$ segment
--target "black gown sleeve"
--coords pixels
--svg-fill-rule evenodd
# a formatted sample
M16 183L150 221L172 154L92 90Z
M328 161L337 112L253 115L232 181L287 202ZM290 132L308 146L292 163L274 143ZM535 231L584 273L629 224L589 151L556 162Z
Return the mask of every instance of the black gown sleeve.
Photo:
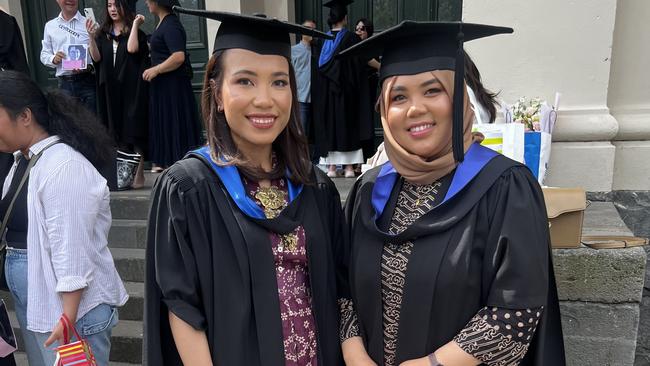
M525 356L533 337L547 302L549 283L550 242L545 208L540 186L526 167L515 167L506 172L495 184L488 194L487 200L488 224L489 228L483 266L483 278L487 280L486 306L477 313L459 333L454 340L463 350L487 365L518 365Z
M340 322L340 329L339 333L341 343L350 338L354 337L361 336L356 308L350 292L350 296L343 298L339 298ZM351 244L350 241L351 226L350 225L354 213L354 209L356 198L356 194L360 180L358 180L349 192L344 209L345 223L345 238L348 243L348 252L346 261L350 260L349 248ZM348 287L349 289L349 277L347 277ZM345 268L349 268L349 263L347 263Z
M149 54L149 48L147 40L147 36L145 32L141 30L138 30L138 53L140 58L144 59L148 58Z
M22 37L21 32L16 19L12 17L14 31L13 34L12 50L10 51L11 63L14 70L29 74L29 69Z
M489 229L483 267L483 278L488 281L487 286L486 306L510 309L530 309L543 307L547 302L549 283L550 239L545 206L540 186L526 167L514 167L504 174L495 184L488 194L488 211L493 210L489 220Z
M193 228L193 223L201 220L196 214L197 208L194 204L194 200L187 198L192 196L193 188L189 177L175 176L177 172L170 169L157 181L152 194L153 200L151 208L149 225L148 246L153 252L148 265L153 267L153 276L154 286L159 290L160 300L168 310L197 330L206 330L206 318L201 304L198 268L189 231Z

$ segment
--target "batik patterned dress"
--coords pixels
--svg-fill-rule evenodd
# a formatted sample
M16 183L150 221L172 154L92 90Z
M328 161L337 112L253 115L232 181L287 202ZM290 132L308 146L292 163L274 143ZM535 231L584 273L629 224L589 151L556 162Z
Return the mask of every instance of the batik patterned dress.
M459 333L454 340L463 350L487 365L494 366L517 365L524 357L537 325L543 309L517 309L513 310L485 307L478 312ZM396 366L396 354L403 292L407 280L406 276L409 260L414 244L408 241L401 244L385 243L381 260L381 284L383 319L384 349L384 366ZM401 189L388 231L392 236L401 233L417 220L436 206L442 198L446 189L440 181L427 185L416 185L405 181ZM359 336L358 320L351 301L341 305L341 341L354 336Z
M317 366L317 342L315 322L312 310L312 303L309 276L307 252L304 227L299 226L291 233L286 235L270 234L275 265L283 333L285 361L285 366ZM264 211L267 218L274 218L288 205L288 189L284 179L273 180L270 187L260 187L255 181L243 179L248 193Z

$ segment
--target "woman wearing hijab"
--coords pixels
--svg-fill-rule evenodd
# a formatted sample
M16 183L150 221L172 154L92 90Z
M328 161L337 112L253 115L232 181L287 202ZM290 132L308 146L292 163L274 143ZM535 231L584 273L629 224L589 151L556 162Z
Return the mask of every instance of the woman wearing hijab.
M202 16L221 21L205 76L202 108L209 145L195 151L169 168L158 180L153 190L147 250L145 337L146 358L151 365L342 365L339 338L339 301L348 301L344 223L338 192L326 175L311 165L306 140L301 128L295 76L291 64L290 33L322 37L327 35L302 26L263 17L176 8L179 12Z
M465 84L463 42L502 33L511 33L513 29L456 22L419 22L406 21L345 51L342 55L382 54L380 112L389 162L366 173L356 183L347 199L346 214L351 232L350 280L353 301L342 314L343 353L348 365L443 365L448 366L491 365L565 365L558 301L552 269L548 226L542 193L537 181L526 167L480 145L481 136L472 136L471 127L474 119Z

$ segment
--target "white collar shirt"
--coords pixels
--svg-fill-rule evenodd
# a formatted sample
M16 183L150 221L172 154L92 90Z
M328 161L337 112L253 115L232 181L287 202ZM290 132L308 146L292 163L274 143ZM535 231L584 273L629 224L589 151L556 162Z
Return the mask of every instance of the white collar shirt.
M84 289L78 311L77 320L99 305L122 306L128 299L128 295L116 269L108 244L108 234L112 220L110 208L110 194L105 180L88 160L76 150L64 143L57 143L48 148L31 170L27 187L28 223L27 248L28 256L28 275L29 279L27 309L27 328L32 331L43 333L52 331L63 311L61 293ZM33 145L29 150L30 159L52 143L59 140L59 136L51 136ZM3 195L7 192L17 165L15 163L4 182Z
M47 22L44 29L44 34L42 42L42 49L40 55L40 60L43 65L56 69L56 76L71 75L74 73L69 70L63 70L62 63L55 65L53 61L55 54L60 51L67 53L66 46L76 44L89 45L89 37L85 25L86 19L78 10L74 17L67 21L63 18L62 12L55 18Z

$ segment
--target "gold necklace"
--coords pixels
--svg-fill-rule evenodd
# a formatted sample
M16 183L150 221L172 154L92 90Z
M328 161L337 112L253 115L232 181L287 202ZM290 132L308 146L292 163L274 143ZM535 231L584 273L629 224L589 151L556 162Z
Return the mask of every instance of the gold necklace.
M283 191L274 186L268 187L258 187L254 197L261 203L264 208L265 216L270 219L277 217L286 205L286 192ZM298 245L298 238L295 232L293 232L288 234L280 235L280 242L278 245L278 252L283 252L285 248L290 252L296 252Z

